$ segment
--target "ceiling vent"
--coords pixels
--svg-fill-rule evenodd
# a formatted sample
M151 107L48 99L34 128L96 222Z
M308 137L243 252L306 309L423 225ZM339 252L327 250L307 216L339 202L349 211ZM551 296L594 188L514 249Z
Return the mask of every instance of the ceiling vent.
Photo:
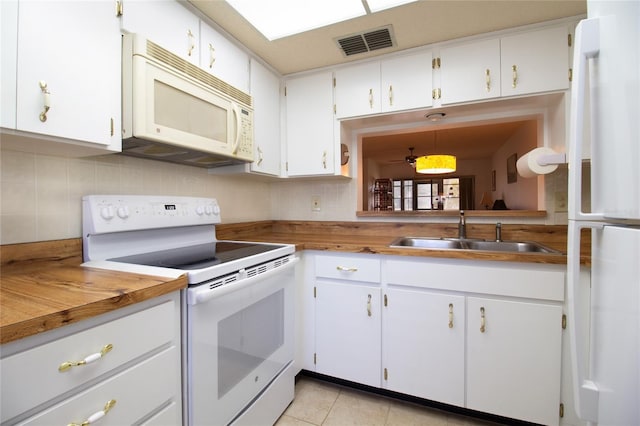
M345 56L349 56L374 51L395 46L392 28L392 26L392 25L362 33L354 34L340 38L336 40L340 48Z

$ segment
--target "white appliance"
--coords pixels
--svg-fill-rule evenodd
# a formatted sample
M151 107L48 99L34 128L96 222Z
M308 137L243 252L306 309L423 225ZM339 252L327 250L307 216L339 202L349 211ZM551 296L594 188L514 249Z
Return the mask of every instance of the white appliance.
M580 22L576 30L570 122L568 269L568 301L574 400L578 417L590 424L627 426L640 424L640 123L640 1L595 1L587 0L588 18ZM592 246L591 283L579 282L581 232L584 228L590 230ZM590 140L590 176L590 188L582 185L583 142Z
M183 293L183 383L185 398L184 425L273 424L294 397L294 267L298 261L294 245L227 241L216 240L215 224L220 223L220 210L215 199L186 197L94 195L83 197L83 266L169 277L187 274L189 286Z
M149 40L137 34L125 34L123 38L122 89L123 154L208 168L213 167L253 161L253 113L251 96L228 84Z

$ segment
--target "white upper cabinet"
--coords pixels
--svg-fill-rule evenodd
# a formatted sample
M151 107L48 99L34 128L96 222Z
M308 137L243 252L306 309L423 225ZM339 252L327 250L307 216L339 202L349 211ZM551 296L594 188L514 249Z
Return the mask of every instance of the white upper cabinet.
M215 76L227 83L247 93L249 92L249 56L245 52L219 33L202 21L200 23L200 67Z
M382 111L387 112L405 110L424 107L430 107L432 103L432 51L423 51L415 54L394 57L381 61L381 95Z
M335 157L338 143L334 139L334 133L335 121L333 111L332 73L328 71L307 75L289 79L286 83L286 134L287 156L287 176L329 175L333 175L336 170Z
M446 104L495 98L500 96L500 39L489 39L447 47L443 47L440 51L440 64L441 104Z
M251 93L254 104L254 162L249 166L252 172L276 176L280 175L281 153L280 120L280 78L255 60L251 60Z
M200 19L176 1L123 0L121 23L122 31L129 33L138 33L155 43L188 61L198 66L200 59L199 46L199 33ZM104 3L113 9L113 5L109 2Z
M567 25L561 25L502 37L500 41L501 49L501 86L502 96L508 96L556 90L569 89L569 46L568 39L569 29Z
M113 2L42 2L20 1L18 18L16 130L94 143L109 150L119 151L121 144L120 118L121 114L121 36ZM3 49L3 68L5 58Z
M16 78L17 44L18 6L18 0L4 0L0 2L0 28L2 28L2 36L0 39L0 51L2 55L0 66L0 127L15 129L16 123Z
M337 69L335 73L336 83L335 93L336 113L336 117L340 118L367 115L381 112L380 75L380 61L373 61Z

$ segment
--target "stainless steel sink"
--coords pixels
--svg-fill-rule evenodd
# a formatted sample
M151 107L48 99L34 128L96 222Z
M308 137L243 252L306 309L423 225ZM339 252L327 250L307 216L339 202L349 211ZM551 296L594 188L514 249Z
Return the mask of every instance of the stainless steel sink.
M537 243L533 242L499 241L489 241L469 239L446 239L419 237L400 237L393 241L389 247L404 248L437 249L470 250L507 252L516 253L534 253L557 254L562 254L561 252Z

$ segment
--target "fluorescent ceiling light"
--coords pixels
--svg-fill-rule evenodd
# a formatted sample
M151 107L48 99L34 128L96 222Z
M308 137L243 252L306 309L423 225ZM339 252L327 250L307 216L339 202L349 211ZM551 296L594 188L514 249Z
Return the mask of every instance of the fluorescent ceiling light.
M375 12L417 0L318 0L314 1L304 0L226 0L229 4L269 40L273 40L365 15L367 11L363 3L367 2L370 11Z

